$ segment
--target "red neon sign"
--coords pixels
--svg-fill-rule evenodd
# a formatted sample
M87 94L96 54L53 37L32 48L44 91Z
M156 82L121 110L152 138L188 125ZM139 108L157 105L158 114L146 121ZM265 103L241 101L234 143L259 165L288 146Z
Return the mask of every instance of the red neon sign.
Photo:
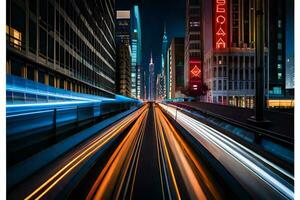
M214 35L215 33L214 40L215 48L218 49L223 49L227 48L227 37L228 39L227 32L228 34L227 25L227 0L214 0L214 19L215 23L214 30Z
M196 66L198 65L194 65L193 69L191 71L192 77L200 77L201 69L198 69L200 68Z

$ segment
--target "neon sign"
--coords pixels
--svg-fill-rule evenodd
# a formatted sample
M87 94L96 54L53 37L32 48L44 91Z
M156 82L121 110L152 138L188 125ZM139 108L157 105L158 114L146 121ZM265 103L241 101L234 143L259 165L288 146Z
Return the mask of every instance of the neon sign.
M190 60L189 63L189 72L190 70L189 85L190 89L191 89L196 92L199 92L200 87L202 79L202 65L200 60Z
M191 70L192 76L193 77L200 77L201 69L200 71L199 67L196 66L198 65L194 65L193 69Z
M227 24L227 0L215 0L214 3L214 18L215 22L214 31L215 35L214 40L216 50L217 49L223 49L227 48Z

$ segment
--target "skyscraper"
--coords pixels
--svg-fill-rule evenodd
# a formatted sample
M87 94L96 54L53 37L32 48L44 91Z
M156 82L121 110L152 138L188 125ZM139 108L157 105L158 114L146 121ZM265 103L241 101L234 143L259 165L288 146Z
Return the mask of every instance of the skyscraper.
M208 84L209 90L205 98L206 101L243 107L253 107L255 91L255 24L255 0L244 1L240 0L221 1L215 0L205 2L204 16L208 17L202 21L211 20L212 23L204 23L204 27L206 38L211 38L211 40L205 40L204 72L203 70L205 84ZM268 44L268 20L265 21L265 65L266 95L268 86ZM267 0L265 6L265 20L269 17Z
M204 1L198 0L186 0L186 23L185 30L186 28L185 39L185 55L184 62L185 60L184 69L184 77L185 87L186 87L193 91L197 94L201 92L200 87L203 81L203 72L202 74L203 68L202 64L203 62L203 39L202 18L203 13L202 8L202 2Z
M164 25L164 30L162 40L161 64L161 68L160 72L157 76L156 93L156 98L161 100L165 98L166 98L166 91L167 87L166 86L168 82L167 77L166 65L167 53L167 48L168 42L166 30L166 25Z
M131 71L130 38L130 10L117 10L116 19L116 54L117 52L116 62L117 66L116 67L116 93L126 96L130 97L131 95Z
M167 86L168 87L167 91L167 99L172 98L184 97L184 96L181 92L184 88L184 38L179 38L177 37L172 39L167 55L168 55L167 60L167 70L169 75L170 76L166 78L169 79Z
M269 98L280 98L284 97L285 93L286 85L286 50L285 52L286 46L286 25L285 0L272 0L269 1L271 9L270 8L269 27L270 31L269 32L269 87Z
M161 61L161 72L164 73L165 67L165 63L167 51L168 40L166 30L166 25L164 25L164 29L162 43Z
M99 95L103 96L114 97L115 87L115 40L114 36L115 32L115 6L114 1L83 1L75 0L53 1L49 0L37 1L29 1L7 0L7 19L6 23L7 51L7 60L6 65L7 76L17 76L57 88L84 93Z
M141 84L142 77L141 75L142 71L141 66L142 53L141 34L141 24L139 11L139 7L136 5L134 5L131 12L131 93L132 97L140 99L142 97L141 94L142 87Z
M154 87L155 82L155 78L154 65L152 56L152 52L151 54L149 66L149 93L148 100L150 100L151 101L155 99L155 85Z

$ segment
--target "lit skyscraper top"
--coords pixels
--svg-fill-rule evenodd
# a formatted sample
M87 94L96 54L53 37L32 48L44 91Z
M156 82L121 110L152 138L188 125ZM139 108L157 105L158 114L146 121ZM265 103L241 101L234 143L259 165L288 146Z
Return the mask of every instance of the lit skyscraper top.
M152 51L151 54L149 66L149 100L154 100L154 88L155 90L154 85L154 65L152 55Z
M166 25L164 25L164 31L162 43L162 67L161 65L162 69L162 73L164 70L164 64L167 52L167 47L168 41L166 31Z

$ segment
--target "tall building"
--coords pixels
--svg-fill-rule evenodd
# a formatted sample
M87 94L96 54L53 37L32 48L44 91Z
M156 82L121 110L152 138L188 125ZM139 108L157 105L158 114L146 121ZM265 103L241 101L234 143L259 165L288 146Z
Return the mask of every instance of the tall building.
M200 90L203 82L203 72L202 74L203 68L202 64L203 62L203 40L204 34L203 36L202 21L202 14L203 16L202 5L203 1L199 0L186 0L186 24L185 28L186 33L185 34L185 55L184 62L185 60L184 69L184 73L185 87L195 91L196 94L201 92Z
M156 94L156 98L161 100L166 98L166 89L167 89L166 85L168 81L166 75L167 77L166 70L167 51L168 40L167 37L166 29L166 25L164 25L164 30L162 40L161 64L161 68L160 72L157 76Z
M294 9L294 0L285 0L285 13L286 19L284 20L285 22L285 30L286 28L285 34L286 38L285 36L286 50L285 48L286 56L286 83L286 89L290 90L294 89L295 68L294 57L295 48L294 45Z
M205 1L204 10L205 14L202 16L209 16L203 20L209 22L204 24L205 36L211 40L205 40L205 45L204 67L203 71L205 83L209 86L209 90L206 96L205 100L209 102L218 103L243 107L253 107L255 92L255 16L255 0L247 0L249 1L238 0L223 1L216 0ZM268 89L268 47L268 21L265 20L265 47L265 64L266 96ZM265 2L265 19L269 18L268 7L268 1Z
M37 0L29 1L7 0L7 18L6 25L7 57L6 66L7 76L17 76L54 87L77 92L92 94L110 97L114 97L115 87L115 30L115 6L114 1L106 1L100 2L96 1L66 0L55 1L53 0L45 0L41 1Z
M169 80L167 85L168 89L167 90L167 99L173 98L184 97L184 96L181 92L184 88L184 38L177 38L179 37L172 39L167 55L168 55L167 59L167 74L169 74L169 78L167 75L167 80Z
M286 25L285 0L269 0L271 10L269 10L270 14L269 21L269 99L277 98L281 98L285 96L286 82L286 42L285 37L286 39Z
M149 91L148 100L153 101L151 100L155 100L155 78L154 65L152 56L152 52L151 55L149 66Z
M117 10L116 15L116 50L116 85L116 93L126 96L130 97L131 95L131 58L130 51L131 53L130 46L130 10Z
M168 40L167 37L166 29L166 25L164 25L164 30L162 42L162 46L161 59L161 73L164 73L165 69L165 63L167 51Z
M132 7L131 14L131 94L133 98L137 98L139 99L141 98L142 86L141 82L142 80L142 76L141 74L143 70L141 68L142 51L141 36L141 24L139 11L139 7L136 5Z

